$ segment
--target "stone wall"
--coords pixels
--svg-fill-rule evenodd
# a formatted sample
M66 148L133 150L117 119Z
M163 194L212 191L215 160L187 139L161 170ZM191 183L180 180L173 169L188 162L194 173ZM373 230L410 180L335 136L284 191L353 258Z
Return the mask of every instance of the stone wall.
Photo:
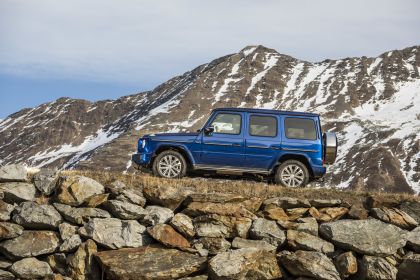
M223 193L194 193L188 187L180 191L169 186L133 188L117 181L105 186L92 179L77 175L62 176L53 170L43 170L28 179L25 167L15 165L0 167L0 279L286 279L385 279L418 279L420 272L420 201L399 202L371 197L365 207L351 205L338 199L301 199L290 197L277 197L264 200Z

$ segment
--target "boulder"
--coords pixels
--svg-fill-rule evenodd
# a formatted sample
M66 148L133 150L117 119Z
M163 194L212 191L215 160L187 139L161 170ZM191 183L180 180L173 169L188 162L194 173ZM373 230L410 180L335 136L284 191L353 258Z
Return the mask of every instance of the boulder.
M79 233L84 237L92 239L99 244L110 249L116 249L126 247L138 247L146 245L151 242L150 238L144 234L146 230L144 226L133 220L121 220L114 218L103 218L105 219L94 218L84 225L84 227L80 228Z
M342 278L347 278L351 275L353 275L357 273L358 269L357 259L351 251L340 254L334 260L335 265L338 271Z
M310 205L316 208L320 208L333 207L340 206L342 202L340 199L309 199L309 201Z
M102 209L94 208L78 208L72 207L68 205L56 203L53 204L56 209L63 217L66 221L80 225L82 225L89 221L90 219L95 218L110 218L111 216L108 212Z
M97 252L97 247L95 243L91 240L87 240L86 242L79 246L76 252L68 257L68 275L74 280L102 279L100 275L99 269L96 265L94 261L94 256Z
M76 234L65 240L63 242L60 246L59 249L60 252L62 252L66 253L75 251L82 243L82 241L79 235L77 234Z
M395 196L377 195L369 195L367 199L366 200L366 208L369 210L373 208L388 207L396 207L400 204L400 200L396 197Z
M14 183L4 183L0 184L0 193L3 193L4 198L2 199L6 202L11 204L18 203L26 201L33 201L35 198L36 193L36 189L34 185L33 184L25 183L16 183L12 182Z
M305 232L315 236L318 236L318 224L315 218L308 217L306 218L301 218L296 220L297 222L297 224L295 230Z
M211 279L276 279L281 278L282 275L275 256L273 253L267 251L254 248L245 248L222 253L221 253L212 258L209 262L208 272Z
M232 248L238 249L249 248L256 248L260 250L264 250L272 252L276 252L277 247L272 245L269 243L263 240L251 240L238 237L236 237L232 242Z
M286 209L286 212L289 217L289 220L293 221L298 219L302 217L308 212L309 208L289 208L291 209Z
M55 252L59 246L59 237L57 233L50 231L24 231L21 235L13 239L6 240L0 243L0 251L8 258L12 260L28 257L33 257L41 255L50 254Z
M0 269L0 279L3 280L14 280L15 278L14 274L11 273L7 271Z
M168 247L181 249L190 248L190 245L188 241L179 233L174 230L170 225L162 224L158 224L148 229L147 232L156 240L164 245Z
M348 217L352 219L362 220L363 219L367 219L369 215L369 212L362 206L352 205L348 213Z
M42 194L47 195L47 196L52 194L55 190L57 186L58 176L58 171L50 169L41 169L40 172L36 173L34 176L33 181L35 186Z
M403 211L412 217L416 222L420 224L420 201L408 201L401 203L400 208Z
M263 213L266 218L272 220L280 222L288 221L289 219L289 217L283 209L278 207L268 207L270 208L266 208Z
M264 201L263 204L266 208L269 204L270 205L276 206L284 209L295 208L307 208L311 207L311 205L307 199L300 199L288 197L274 197L276 198L271 198Z
M22 279L43 279L48 276L52 276L53 272L47 262L40 261L35 258L31 257L32 258L26 258L16 262L11 266L10 270L18 277Z
M281 245L286 241L286 237L284 233L278 226L274 221L267 220L262 218L257 218L259 219L254 220L250 229L249 233L251 238L258 240L263 240L277 247Z
M349 210L347 208L343 207L327 207L329 208L325 208L319 209L319 217L315 217L318 221L323 222L328 222L337 220L344 216L344 215L348 213Z
M66 240L70 238L74 235L76 235L78 231L78 227L70 224L68 223L61 223L58 227L60 235L62 240Z
M0 200L0 221L9 221L10 219L11 214L15 207L16 206L7 203L2 200Z
M144 187L143 192L147 200L150 204L154 204L174 210L180 206L186 197L194 192L193 189L188 188L184 186L181 188L168 185L161 185L157 186L151 185L147 185L149 186Z
M68 265L67 262L67 258L65 254L63 253L54 253L56 254L48 255L45 259L45 260L49 265L53 271L53 272L58 273L65 275L67 274Z
M184 202L185 205L188 205L189 203L196 202L202 202L223 203L239 203L243 202L247 200L248 199L240 195L228 193L222 193L218 192L212 193L207 193L203 192L205 193L192 193L188 195Z
M12 262L2 257L0 257L0 269L8 269L12 264Z
M146 200L143 195L142 191L138 189L127 189L123 191L122 192L122 193L115 198L118 200L123 201L135 204L139 206L144 207L146 204Z
M142 219L145 217L147 213L145 209L140 206L130 203L126 201L114 200L109 200L104 204L104 208L108 210L114 217L127 220L135 220Z
M372 256L367 256L365 255L362 260L361 265L361 270L362 278L368 280L396 280L397 272L398 272L397 268L390 264L385 258Z
M188 276L197 272L204 270L206 266L207 258L174 249L166 249L156 246L145 246L145 247L115 250L109 251L103 251L96 254L97 259L107 279L134 279L138 280L159 279L176 279Z
M292 230L287 230L287 241L289 246L294 250L299 250L316 251L327 254L334 252L334 246L333 244L322 239L318 237L304 232Z
M210 255L215 255L219 253L227 251L231 246L231 243L224 238L218 237L204 237L199 239L196 243L197 244L202 244L202 248L206 249Z
M249 229L250 229L253 220L246 218L239 218L212 214L210 215L205 215L197 217L193 220L194 227L196 231L196 235L200 237L218 237L231 238L238 237L247 238Z
M393 254L400 248L404 247L406 243L406 232L403 230L393 225L388 224L375 219L369 219L365 220L343 220L322 224L319 230L322 236L331 241L338 247L347 250L351 250L361 254L364 254L376 256L384 256Z
M208 278L208 276L206 275L200 275L196 276L188 277L179 278L179 280L207 280Z
M418 224L414 219L403 211L399 209L395 208L390 208L383 207L379 208L372 208L370 212L373 217L378 219L384 222L392 224L404 229L410 230L415 228Z
M22 203L17 207L12 219L16 223L23 226L27 229L35 229L40 230L44 229L47 230L51 229L52 230L57 229L59 224L62 222L62 218L58 211L51 205L40 205L34 202L29 201Z
M407 243L410 248L414 251L418 253L420 253L420 226L413 230L408 234Z
M113 198L114 198L121 194L127 187L124 183L118 180L111 182L110 184L106 185L106 192L110 193L112 197Z
M0 222L0 240L9 239L11 239L20 236L23 232L23 228L22 226L11 223L5 222Z
M181 213L178 213L171 219L170 223L176 230L185 236L185 237L190 238L194 237L195 233L195 231L192 220L189 216L186 215Z
M305 232L315 236L318 236L318 224L315 218L309 217L305 217L307 218L300 218L295 221L291 222L292 221L279 221L277 222L283 230L284 229L288 230L290 229Z
M147 224L145 225L153 226L157 224L161 224L169 222L172 219L174 215L173 211L170 209L158 206L148 206L144 209L146 210L146 214L143 219L141 219L142 223Z
M340 277L333 263L328 257L323 254L319 252L309 251L303 251L299 250L294 253L283 251L278 255L279 260L289 273L296 277L307 277L315 279L330 280L340 280Z
M404 256L403 262L399 265L397 275L397 279L400 280L417 280L419 275L420 275L420 254L408 254L405 258Z
M247 218L254 219L257 217L244 206L238 203L224 203L202 202L191 202L188 207L183 210L183 213L189 216L194 217L209 214L214 214L226 216L242 217Z
M99 206L103 204L108 200L109 194L105 193L106 194L102 194L94 195L86 199L82 205L82 206L91 208L90 207L94 208Z
M27 179L27 172L26 168L22 165L16 164L10 164L12 165L7 165L0 167L0 182L25 182Z
M94 180L83 176L75 175L66 176L60 177L58 184L58 193L56 198L58 202L72 206L80 206L92 196L104 193L104 188L101 184Z

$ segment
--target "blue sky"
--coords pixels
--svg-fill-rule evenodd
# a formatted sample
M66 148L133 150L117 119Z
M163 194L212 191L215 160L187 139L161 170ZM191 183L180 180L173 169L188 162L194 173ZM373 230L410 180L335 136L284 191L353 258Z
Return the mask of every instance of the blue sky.
M31 107L64 96L95 100L113 98L150 89L172 77L223 55L236 52L248 45L261 44L301 59L312 61L353 56L375 56L386 51L420 44L420 1L412 0L361 0L349 1L321 0L317 1L309 0L292 1L274 0L255 1L247 0L155 0L151 1L135 0L118 1L80 0L67 1L45 0L0 0L0 119L24 107Z

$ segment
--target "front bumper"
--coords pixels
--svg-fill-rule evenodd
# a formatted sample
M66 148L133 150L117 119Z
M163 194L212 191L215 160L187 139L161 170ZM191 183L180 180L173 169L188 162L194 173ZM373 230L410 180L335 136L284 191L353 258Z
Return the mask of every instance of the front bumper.
M151 163L152 155L151 153L134 153L136 154L132 154L132 160L134 168L139 169L147 169L147 168L150 164Z

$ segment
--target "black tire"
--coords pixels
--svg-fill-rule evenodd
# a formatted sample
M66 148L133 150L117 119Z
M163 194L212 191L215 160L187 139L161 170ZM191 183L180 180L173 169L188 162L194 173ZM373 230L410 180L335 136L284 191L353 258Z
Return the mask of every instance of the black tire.
M187 172L187 163L183 155L176 151L172 150L167 150L162 152L156 156L153 162L152 170L154 175L159 177L168 178L181 178L185 176ZM169 177L167 172L166 174L163 168L161 167L165 164L165 157L167 160L170 158L174 159L174 162L178 162L176 163L176 167L179 161L180 166L179 167L179 172L175 176L173 172L177 171L178 167L169 172L170 176ZM167 164L167 166L173 166L168 164ZM165 170L168 171L168 169Z
M274 178L275 182L285 187L304 187L308 184L310 176L307 168L305 164L300 161L296 160L287 160L279 165L276 171ZM289 176L290 179L287 182L287 174L294 172L291 170L296 170L296 174L293 175L293 177ZM298 181L302 181L298 185ZM299 174L299 177L295 176Z

